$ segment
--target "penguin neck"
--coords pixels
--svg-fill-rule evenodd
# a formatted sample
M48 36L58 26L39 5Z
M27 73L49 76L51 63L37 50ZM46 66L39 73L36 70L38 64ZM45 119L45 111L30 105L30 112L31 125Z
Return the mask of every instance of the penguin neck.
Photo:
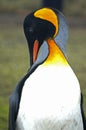
M67 66L68 64L68 63L63 53L55 42L54 39L48 39L47 41L49 49L49 53L44 63L42 64L45 65L63 65Z

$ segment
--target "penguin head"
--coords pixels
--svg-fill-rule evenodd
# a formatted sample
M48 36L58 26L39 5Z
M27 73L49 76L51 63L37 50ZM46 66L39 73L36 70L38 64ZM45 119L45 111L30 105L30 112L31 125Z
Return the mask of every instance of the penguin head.
M48 53L48 49L47 52L44 51L48 48L43 46L43 44L50 38L54 39L59 47L63 52L65 56L66 41L68 36L68 30L66 21L63 15L57 10L50 8L42 8L40 9L35 11L26 16L25 20L24 21L24 32L27 39L30 55L30 65L32 66L35 61L37 60L38 56L37 57L40 48L41 48L42 45L42 48L39 56L40 58L40 62L42 62L46 56L48 54L44 54L43 58L42 60L42 56L40 56L43 53L41 52L47 53Z

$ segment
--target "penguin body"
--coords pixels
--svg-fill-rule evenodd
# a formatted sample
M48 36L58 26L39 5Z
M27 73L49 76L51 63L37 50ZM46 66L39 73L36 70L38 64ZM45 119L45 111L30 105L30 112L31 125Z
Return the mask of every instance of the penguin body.
M32 13L25 18L24 27L25 36L26 36L28 42L28 46L30 51L30 63L31 67L29 71L26 75L19 83L11 96L10 101L9 125L9 130L48 130L46 129L55 130L84 130L86 129L85 124L85 119L83 109L83 105L81 92L80 87L78 80L76 76L72 70L67 60L66 51L66 42L68 35L68 27L63 15L61 13L54 9L48 8L43 8L41 9L36 11Z
M28 126L31 130L41 130L54 129L54 130L58 129L60 130L64 128L66 130L83 130L83 126L81 113L80 106L80 90L79 85L77 79L72 71L70 67L61 66L57 67L55 66L45 67L39 66L34 72L26 81L23 88L22 93L20 105L20 109L19 110L17 119L18 129L19 130L23 127L24 130L28 130ZM27 100L28 98L28 104L27 102L26 98ZM47 80L47 79L49 79L48 83ZM51 76L50 74L52 74L52 78ZM39 80L40 78L41 76L41 80ZM63 73L63 75L60 74ZM34 82L33 80L34 78ZM57 80L58 78L58 82ZM63 82L62 80L63 78ZM60 84L60 88L59 86Z

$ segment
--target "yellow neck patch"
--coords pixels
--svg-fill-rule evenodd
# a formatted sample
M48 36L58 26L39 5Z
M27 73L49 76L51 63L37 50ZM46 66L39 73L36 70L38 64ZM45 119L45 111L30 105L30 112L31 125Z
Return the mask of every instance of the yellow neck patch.
M38 10L34 13L34 16L41 19L46 20L50 22L55 26L56 30L55 35L54 33L54 38L58 32L58 19L55 13L52 9L47 8L43 8Z
M44 65L56 64L57 65L68 65L68 63L65 57L59 47L58 47L53 39L48 39L47 43L48 41L49 50L49 54L46 60L43 64Z

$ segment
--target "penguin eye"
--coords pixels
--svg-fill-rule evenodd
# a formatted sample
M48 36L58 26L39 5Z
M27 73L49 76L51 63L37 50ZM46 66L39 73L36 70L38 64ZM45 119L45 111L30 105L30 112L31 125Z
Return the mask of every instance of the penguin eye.
M28 29L31 34L34 33L33 27L32 29L31 27L29 28Z

